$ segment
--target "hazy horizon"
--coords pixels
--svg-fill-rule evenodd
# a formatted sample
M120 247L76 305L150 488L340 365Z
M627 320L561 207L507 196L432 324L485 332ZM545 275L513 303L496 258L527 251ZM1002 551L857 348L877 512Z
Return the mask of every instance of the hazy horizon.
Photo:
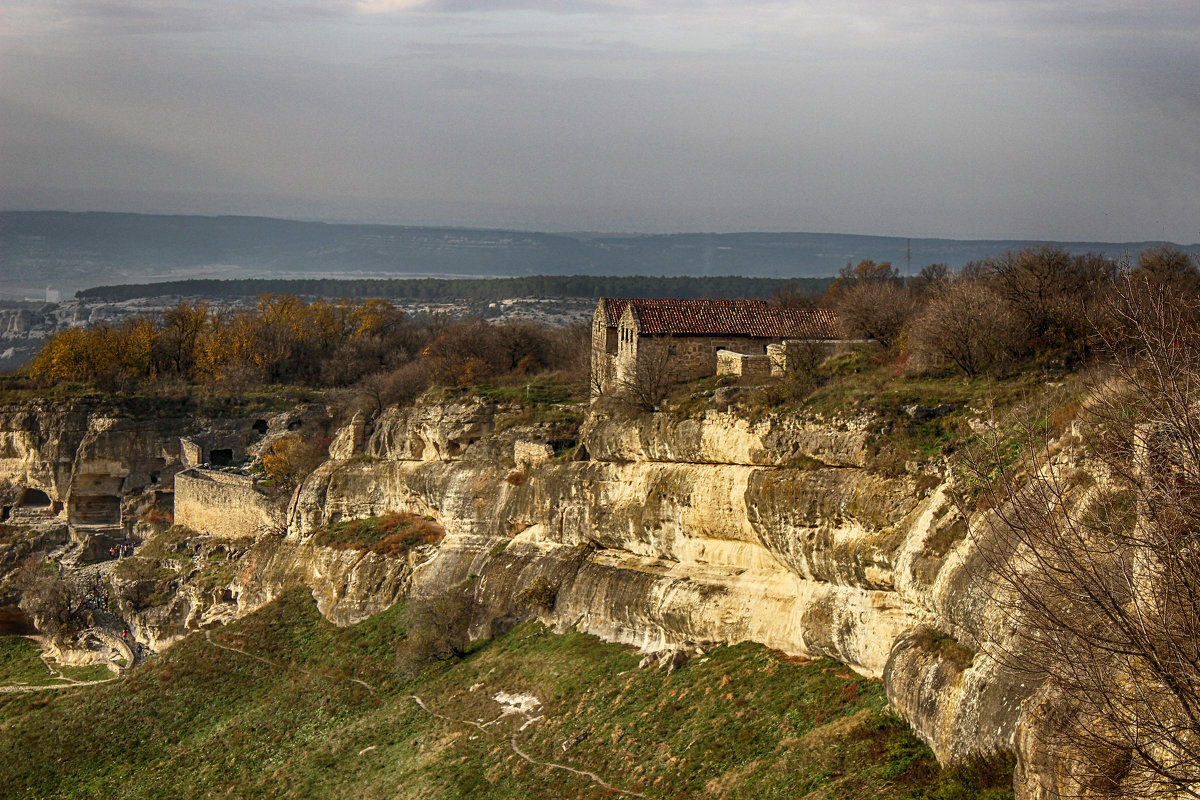
M629 236L714 235L754 234L777 235L793 234L891 239L938 240L970 242L1024 242L1054 244L1090 243L1103 244L1166 244L1190 247L1200 246L1200 241L1175 241L1160 239L1095 239L1079 240L1000 237L907 236L903 234L883 234L860 231L838 230L735 229L723 230L669 230L659 231L580 229L558 229L510 228L488 225L415 224L366 219L321 218L257 214L201 213L179 214L162 212L121 209L25 208L0 207L0 213L131 214L149 216L192 216L206 218L240 217L332 225L369 226L509 232L566 236Z

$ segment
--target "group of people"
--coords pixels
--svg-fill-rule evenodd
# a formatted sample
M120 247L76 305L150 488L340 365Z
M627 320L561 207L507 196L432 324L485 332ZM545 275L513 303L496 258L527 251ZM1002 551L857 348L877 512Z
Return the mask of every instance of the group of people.
M134 544L127 542L125 543L116 545L109 548L110 558L115 559L123 558L134 553Z

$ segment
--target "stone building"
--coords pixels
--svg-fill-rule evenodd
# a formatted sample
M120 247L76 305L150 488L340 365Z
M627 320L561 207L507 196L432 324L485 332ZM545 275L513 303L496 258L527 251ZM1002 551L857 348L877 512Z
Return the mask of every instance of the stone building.
M593 316L591 363L592 395L609 391L636 377L639 369L667 369L673 381L686 381L718 373L718 360L730 370L771 373L768 345L783 345L787 341L833 341L838 338L834 316L828 310L778 308L763 300L616 299L601 297ZM719 359L718 351L726 351Z

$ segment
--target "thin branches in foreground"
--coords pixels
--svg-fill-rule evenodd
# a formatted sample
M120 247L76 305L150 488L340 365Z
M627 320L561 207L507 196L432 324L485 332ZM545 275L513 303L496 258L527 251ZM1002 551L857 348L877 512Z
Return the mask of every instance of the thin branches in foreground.
M1148 282L1126 281L1099 328L1112 362L1081 416L1087 448L1073 450L1034 424L1017 434L1023 455L1016 468L1010 465L1013 441L997 434L970 464L969 475L992 515L977 537L1021 635L1017 646L998 655L1007 665L1046 679L1041 695L1059 710L1057 719L1043 718L1058 767L1054 783L1062 795L1134 798L1200 797L1200 396L1200 311L1194 303L1156 289Z

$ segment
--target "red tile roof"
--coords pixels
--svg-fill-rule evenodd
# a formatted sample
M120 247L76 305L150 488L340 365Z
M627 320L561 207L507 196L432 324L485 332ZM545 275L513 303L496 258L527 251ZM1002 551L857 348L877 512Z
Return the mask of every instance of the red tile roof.
M815 309L778 308L763 300L626 299L602 298L602 303L610 327L615 327L627 307L632 306L641 335L710 335L789 339L829 339L838 337L834 315L829 310Z

